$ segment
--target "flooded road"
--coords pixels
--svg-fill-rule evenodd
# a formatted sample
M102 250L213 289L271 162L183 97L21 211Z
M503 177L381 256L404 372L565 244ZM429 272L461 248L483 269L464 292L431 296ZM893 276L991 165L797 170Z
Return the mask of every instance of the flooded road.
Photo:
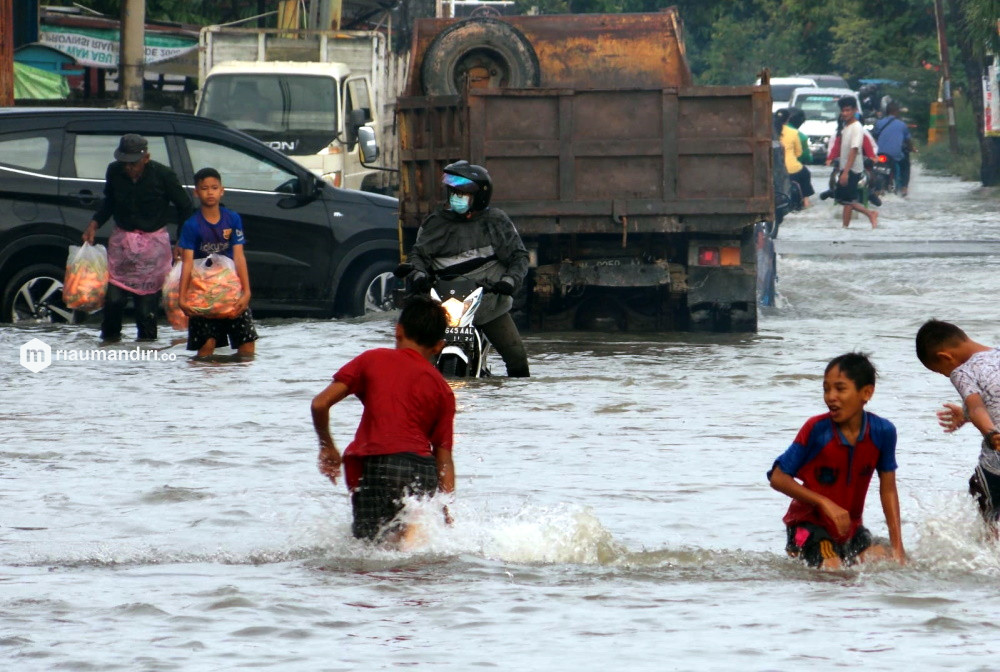
M348 496L317 473L308 403L341 365L364 349L391 344L390 321L262 321L256 361L195 363L163 326L157 361L58 361L36 374L19 366L19 348L33 337L65 352L95 347L95 328L46 326L0 329L0 395L0 659L9 670L377 670L408 666L439 670L672 670L894 669L918 661L921 669L995 670L1000 644L1000 549L984 540L966 484L979 452L973 428L945 436L933 416L939 404L956 399L948 379L924 370L913 353L914 332L930 316L956 322L981 343L1000 344L994 307L1000 258L977 246L928 256L896 244L935 241L1000 241L997 203L971 185L916 172L909 200L887 197L876 231L860 220L844 231L829 200L785 220L779 237L778 305L764 311L759 334L746 336L549 334L527 336L533 379L479 381L457 386L455 527L445 528L429 516L427 548L410 553L373 550L350 538ZM764 474L808 416L824 412L820 382L825 361L852 348L869 352L882 375L869 408L898 427L898 479L909 564L818 574L785 558L781 519L789 500L769 488ZM335 407L331 425L339 446L347 445L360 415L360 404L351 399ZM864 520L878 537L887 534L874 485Z

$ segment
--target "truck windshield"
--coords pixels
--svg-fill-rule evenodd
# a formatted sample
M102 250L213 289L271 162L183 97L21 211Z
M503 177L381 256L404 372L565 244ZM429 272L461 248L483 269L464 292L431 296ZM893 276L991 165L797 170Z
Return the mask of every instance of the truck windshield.
M218 120L233 128L257 135L262 135L309 132L329 135L331 139L338 133L337 81L333 78L307 75L256 73L248 74L219 74L208 77L197 115Z

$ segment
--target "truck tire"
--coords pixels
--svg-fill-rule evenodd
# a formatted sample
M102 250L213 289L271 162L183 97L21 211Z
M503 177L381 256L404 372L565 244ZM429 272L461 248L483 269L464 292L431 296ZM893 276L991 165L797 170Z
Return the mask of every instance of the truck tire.
M525 36L511 24L495 18L482 17L467 19L453 24L439 33L427 48L421 69L422 87L425 95L432 96L460 95L466 88L465 80L469 74L488 77L487 88L523 88L539 86L540 68L537 55Z
M62 299L62 291L65 269L50 263L38 263L26 267L16 272L2 289L2 301L0 301L0 322L57 323L76 323L84 321L88 317L86 313L67 308Z
M365 268L357 277L347 296L346 307L349 315L356 316L379 313L394 309L393 301L394 297L394 290L403 286L403 281L396 278L393 272L398 264L393 261L384 259L375 261Z

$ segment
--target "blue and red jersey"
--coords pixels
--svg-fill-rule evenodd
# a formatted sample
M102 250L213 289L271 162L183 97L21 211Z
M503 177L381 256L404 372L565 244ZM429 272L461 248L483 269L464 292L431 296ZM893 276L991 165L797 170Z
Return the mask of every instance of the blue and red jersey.
M864 412L858 438L853 446L848 443L828 413L811 418L803 425L792 444L774 463L785 473L801 481L805 487L830 499L850 513L851 525L847 535L838 535L834 524L813 506L794 499L782 521L787 525L806 522L822 526L836 542L842 543L852 537L861 524L866 495L874 472L891 472L897 469L895 454L897 435L895 426L889 421L872 413Z
M195 259L204 258L213 253L233 258L233 245L245 245L245 237L242 220L238 213L220 206L220 220L215 223L208 222L199 209L183 223L178 240L178 247L193 250Z

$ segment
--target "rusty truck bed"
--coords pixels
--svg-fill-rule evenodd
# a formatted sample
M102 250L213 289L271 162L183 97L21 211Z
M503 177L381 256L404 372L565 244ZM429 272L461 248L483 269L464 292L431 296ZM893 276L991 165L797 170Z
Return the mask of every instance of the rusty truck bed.
M680 19L674 7L660 12L637 14L567 14L540 16L510 16L503 19L521 32L531 44L538 58L541 75L539 86L578 89L659 88L691 85L692 77L685 52ZM429 45L444 28L456 23L457 19L418 19L415 23L406 96L421 96L419 69Z
M397 105L401 153L401 223L404 228L416 227L440 199L440 178L442 166L461 157L489 167L495 186L493 202L515 219L522 234L574 233L611 233L623 227L635 232L679 232L696 220L699 227L731 232L772 216L770 98L766 87L691 87L633 90L512 89L469 91L467 106L460 98L402 98Z

